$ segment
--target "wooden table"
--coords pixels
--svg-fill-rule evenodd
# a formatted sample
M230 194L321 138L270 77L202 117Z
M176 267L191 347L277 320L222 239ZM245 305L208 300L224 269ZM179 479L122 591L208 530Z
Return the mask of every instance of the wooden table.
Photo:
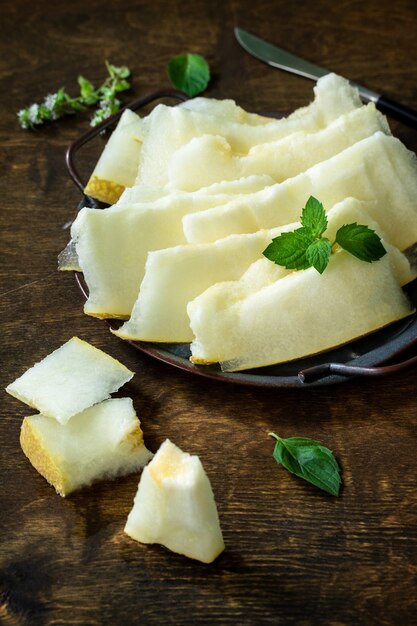
M231 98L253 111L290 111L312 100L312 82L267 67L243 52L234 39L233 28L237 24L356 81L417 107L417 8L413 0L399 0L395 3L321 0L317 2L186 0L168 2L77 0L64 2L15 0L0 7L1 153L1 233L2 387L7 385L36 361L75 335L110 353L137 373L124 390L133 398L149 446L154 452L167 436L185 450L200 455L214 488L227 550L209 567L156 547L137 544L124 535L123 528L138 482L137 474L114 482L104 482L62 500L32 468L18 446L21 420L32 411L4 393L1 424L1 475L0 622L6 626L129 624L332 625L410 625L416 622L416 483L415 479L416 369L381 379L356 380L315 390L266 390L201 379L151 359L111 335L105 323L83 315L81 297L72 275L56 272L56 257L68 239L68 227L80 198L63 165L66 146L88 128L88 115L78 115L29 133L18 128L16 111L62 86L75 93L78 72L98 82L104 75L104 59L133 69L132 99L167 84L165 66L170 57L185 51L202 53L212 65L213 77L207 96ZM266 435L271 429L286 437L298 435L319 439L333 449L343 468L344 488L339 498L330 497L279 468L272 459L273 441ZM417 132L395 123L391 127L409 148L417 149ZM93 148L86 148L81 160L86 174L93 164Z

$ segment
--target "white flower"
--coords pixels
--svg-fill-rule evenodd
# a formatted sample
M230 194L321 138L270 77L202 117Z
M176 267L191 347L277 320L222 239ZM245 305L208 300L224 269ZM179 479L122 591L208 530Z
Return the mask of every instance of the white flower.
M28 115L29 121L33 124L35 124L39 122L39 105L37 104L32 104L28 109Z
M45 97L44 102L44 104L51 114L51 119L54 120L58 119L58 116L56 112L55 113L55 108L57 100L57 95L56 93L54 94L49 94Z

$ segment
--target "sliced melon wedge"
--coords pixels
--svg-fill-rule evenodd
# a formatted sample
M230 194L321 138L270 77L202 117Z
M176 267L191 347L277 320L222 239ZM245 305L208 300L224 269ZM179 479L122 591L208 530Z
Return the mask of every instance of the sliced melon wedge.
M142 142L142 119L136 114L127 108L122 115L115 130L110 137L101 155L85 188L84 193L108 204L114 204L118 199L125 188L133 185L137 172Z
M187 304L208 288L216 283L224 281L236 281L256 261L273 238L285 231L292 231L299 227L301 223L297 223L251 234L232 235L215 243L178 246L149 253L143 281L130 319L117 330L111 330L118 336L125 339L164 342L190 342L193 337L187 312ZM362 202L351 197L334 206L328 213L328 228L326 235L333 241L337 229L344 224L354 222L367 225L383 237L384 235L379 226L368 214L370 203ZM242 282L231 287L229 282L225 288L229 290L233 287L238 294L248 284L252 290L274 281L289 272L265 259L257 267L247 274ZM393 258L398 279L402 286L416 277L416 272L412 271L406 257L393 247L385 244Z
M349 196L364 200L375 200L376 204L370 215L380 224L389 241L402 251L417 241L417 158L398 139L378 132L372 136L357 143L340 153L297 176L241 199L235 199L225 205L185 216L183 220L184 232L189 243L202 243L219 239L233 233L246 233L293 222L299 218L301 209L311 194L319 199L328 208Z
M163 187L168 183L168 166L174 152L193 138L206 134L219 135L225 138L234 152L245 154L255 145L277 140L299 130L319 130L341 115L362 105L357 90L349 85L347 80L333 74L329 74L318 81L315 87L315 101L308 106L298 110L287 118L276 120L272 119L269 123L257 125L233 121L181 107L170 107L159 104L144 121L143 131L144 135L139 165L137 183Z
M110 394L116 391L133 377L134 373L118 361L102 351L77 337L74 337L37 363L12 383L6 387L6 391L17 399L38 410L46 417L54 418L62 424L66 424L71 417L94 404L109 398Z
M268 174L277 182L281 182L300 173L340 152L362 139L380 131L390 134L386 118L376 111L375 106L372 102L366 106L358 108L338 118L323 129L315 132L298 131L280 140L257 145L251 148L247 154L242 155L235 153L226 139L218 135L204 135L194 138L175 152L168 165L168 184L171 188L192 191L218 181L237 179L241 177L256 174Z
M184 452L167 439L161 446L155 456L142 473L134 503L125 527L125 532L135 540L145 544L156 543L161 544L175 552L209 564L225 549L214 497L210 483L199 458Z
M388 254L375 263L364 263L341 249L332 256L329 265L321 276L314 268L293 272L249 295L236 297L232 290L226 290L219 285L213 286L188 305L188 311L195 339L191 347L192 355L191 360L196 363L207 363L220 361L225 371L236 371L289 361L333 348L372 332L394 321L411 314L413 310L397 281Z
M41 414L25 417L21 430L20 442L24 453L35 468L56 490L62 497L95 481L123 476L139 470L149 461L153 454L145 448L141 427L130 398L118 398L104 401L72 417L68 424L62 425L55 420Z
M152 250L160 249L186 242L183 232L181 220L184 214L201 210L230 201L230 195L226 193L207 194L201 191L193 193L178 192L170 194L150 203L117 205L105 210L85 208L81 210L72 226L71 232L76 248L79 263L89 290L89 296L84 308L85 313L100 318L111 317L125 319L129 317L137 297L143 276L148 252ZM237 183L233 188L248 191L259 187L260 180L242 180L241 185Z
M178 107L216 117L243 124L256 125L269 124L272 118L253 113L248 112L236 104L235 100L229 99L224 99L220 100L212 98L200 97L195 97L179 104Z
M223 196L227 195L231 196L252 193L260 190L275 183L274 179L267 175L250 175L252 176L242 177L235 180L217 182L205 187L200 188L194 192L194 198L205 196ZM175 197L179 192L173 189L149 187L141 184L125 189L115 206L125 206L145 202L155 202L162 201L162 198Z

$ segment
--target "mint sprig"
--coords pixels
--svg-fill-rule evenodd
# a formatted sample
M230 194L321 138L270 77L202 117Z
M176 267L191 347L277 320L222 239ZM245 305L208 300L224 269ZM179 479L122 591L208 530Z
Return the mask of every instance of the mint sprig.
M342 482L340 475L340 468L331 450L324 446L319 442L315 440L307 438L295 437L284 439L273 433L268 434L277 440L276 441L273 456L277 463L281 465L290 472L307 481L332 495L338 496Z
M78 83L80 90L79 96L72 97L62 88L52 94L47 95L42 103L36 103L19 111L17 115L22 129L32 129L47 122L56 120L66 115L85 110L91 106L99 105L91 120L91 125L95 126L119 110L121 102L116 95L130 88L130 83L126 80L130 74L130 70L125 66L118 67L106 62L106 67L108 75L104 82L96 89L93 83L81 75L78 76Z
M284 233L273 239L263 253L265 257L277 264L292 269L298 270L313 267L322 275L329 262L331 254L339 246L362 261L371 262L378 260L385 255L386 251L378 235L368 226L355 223L345 225L338 229L334 242L323 236L328 224L325 210L321 202L311 195L302 211L301 220L301 227L291 232Z
M188 53L177 56L170 60L167 67L168 76L173 86L183 92L190 97L193 97L205 90L210 80L210 69L208 63L201 55Z

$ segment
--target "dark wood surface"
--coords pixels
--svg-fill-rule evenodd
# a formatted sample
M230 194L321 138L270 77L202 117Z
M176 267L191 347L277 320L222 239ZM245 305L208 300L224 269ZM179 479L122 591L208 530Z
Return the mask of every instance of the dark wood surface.
M133 98L167 85L165 66L170 57L185 51L199 52L209 60L215 75L207 95L231 98L253 111L290 111L312 100L312 82L267 67L240 50L231 30L237 24L371 88L402 100L406 105L417 107L417 10L415 0L398 0L394 3L371 0L275 2L176 0L171 2L75 0L64 2L16 0L1 4L0 17L1 267L1 382L3 388L36 361L75 335L94 343L137 372L124 391L133 397L149 447L154 451L167 436L185 450L200 455L214 488L227 549L212 566L201 565L157 546L140 546L122 533L137 485L138 475L103 483L62 500L31 467L18 446L21 419L32 411L4 393L0 425L1 471L0 623L7 626L169 624L402 625L416 624L416 369L378 380L357 380L314 391L253 389L201 379L153 360L111 335L105 323L83 315L81 297L72 275L56 272L56 257L69 238L65 223L72 219L80 196L65 172L65 147L88 128L88 116L78 116L30 133L18 128L15 112L63 85L75 92L78 72L98 82L103 75L104 59L133 69ZM334 450L343 468L344 487L340 498L332 498L288 474L272 460L273 441L266 435L271 429L286 437L297 435L317 438ZM417 148L417 132L393 123L394 132L411 148ZM94 148L86 148L81 161L87 174L94 161Z

